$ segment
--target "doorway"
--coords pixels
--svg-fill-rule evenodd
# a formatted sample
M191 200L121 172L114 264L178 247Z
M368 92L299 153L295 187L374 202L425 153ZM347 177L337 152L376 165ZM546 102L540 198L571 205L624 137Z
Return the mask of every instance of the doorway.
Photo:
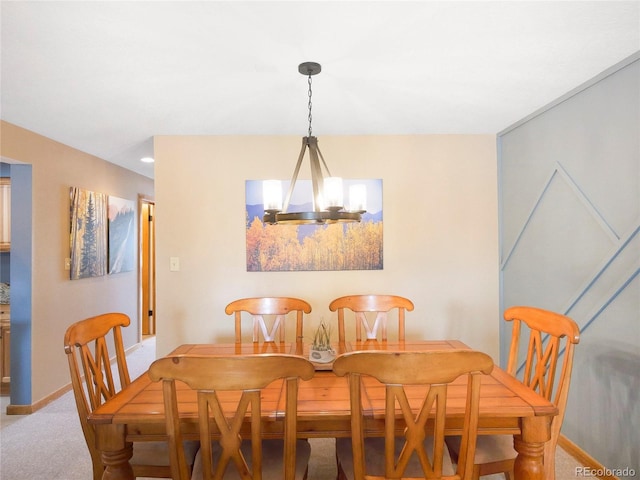
M155 276L155 235L154 216L155 204L153 200L142 196L139 199L140 223L140 230L139 234L140 242L140 272L141 306L141 330L142 338L152 336L156 334L156 310L155 293L156 289Z
M4 262L2 266L2 277L10 284L9 329L9 359L10 399L5 411L10 414L20 414L31 413L23 408L32 404L32 315L32 250L33 240L32 217L33 213L32 176L32 165L2 158L0 167L4 176L11 177L11 237L9 250L2 253Z

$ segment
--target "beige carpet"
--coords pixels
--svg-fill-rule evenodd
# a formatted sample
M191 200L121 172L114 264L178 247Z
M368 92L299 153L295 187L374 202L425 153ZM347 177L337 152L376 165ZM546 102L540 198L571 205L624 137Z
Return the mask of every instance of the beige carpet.
M91 463L79 422L72 393L68 393L31 415L19 416L6 416L6 407L9 402L9 397L0 397L0 404L2 411L0 417L0 480L90 480L92 476ZM335 441L331 439L311 439L312 451L308 480L334 480L336 476L335 455ZM153 337L144 341L142 346L128 356L129 367L132 378L139 376L155 358L155 340ZM575 479L577 464L573 458L558 447L556 459L556 480ZM484 477L489 480L504 478L500 476Z

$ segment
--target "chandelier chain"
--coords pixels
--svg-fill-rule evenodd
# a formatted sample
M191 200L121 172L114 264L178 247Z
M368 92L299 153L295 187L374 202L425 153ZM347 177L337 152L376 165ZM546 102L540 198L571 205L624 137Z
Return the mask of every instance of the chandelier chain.
M309 123L308 132L308 136L311 137L312 135L312 77L309 73L308 80L308 119Z

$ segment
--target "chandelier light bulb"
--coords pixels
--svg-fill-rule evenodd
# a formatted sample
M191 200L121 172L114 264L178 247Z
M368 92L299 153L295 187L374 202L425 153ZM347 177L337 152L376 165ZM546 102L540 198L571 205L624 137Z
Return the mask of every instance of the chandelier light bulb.
M362 212L366 211L366 203L367 197L366 186L363 184L356 184L350 186L349 191L349 210L353 212Z
M343 196L343 182L341 177L328 177L324 179L324 199L325 203L324 205L325 209L330 209L335 208L342 209L344 205Z
M282 210L282 186L281 181L277 180L264 180L263 183L263 195L264 211L272 211L274 212Z

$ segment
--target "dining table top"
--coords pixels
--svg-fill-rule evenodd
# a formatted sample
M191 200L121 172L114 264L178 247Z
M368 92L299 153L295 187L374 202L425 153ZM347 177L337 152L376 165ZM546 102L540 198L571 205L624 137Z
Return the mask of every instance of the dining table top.
M482 377L478 434L511 434L518 437L514 447L522 454L522 461L516 460L516 478L543 479L542 448L550 436L549 427L551 420L558 412L554 405L525 386L496 365L491 374ZM116 453L118 444L125 449L127 442L156 440L163 435L165 418L161 382L152 382L146 372L119 393L90 414L89 421L99 430L98 443L104 438L103 458ZM309 381L299 381L297 425L298 435L303 438L336 437L350 437L350 411L348 379L333 374L330 364L316 364L316 373ZM182 344L168 355L219 355L290 354L308 357L309 345L301 343L268 342L264 343L199 344ZM412 341L368 341L333 344L337 354L363 350L412 351L466 349L470 348L459 340ZM384 387L371 377L365 377L363 401L365 433L372 436L382 436L384 431ZM282 419L284 411L283 381L278 380L266 387L262 394L262 413L265 437L278 437L282 435ZM448 388L445 433L452 435L461 434L465 407L466 376L461 376ZM198 439L196 393L183 384L177 382L180 418L186 438ZM406 389L410 404L418 409L418 402L424 399L420 386L412 386ZM222 392L221 401L232 413L239 397L236 392Z

